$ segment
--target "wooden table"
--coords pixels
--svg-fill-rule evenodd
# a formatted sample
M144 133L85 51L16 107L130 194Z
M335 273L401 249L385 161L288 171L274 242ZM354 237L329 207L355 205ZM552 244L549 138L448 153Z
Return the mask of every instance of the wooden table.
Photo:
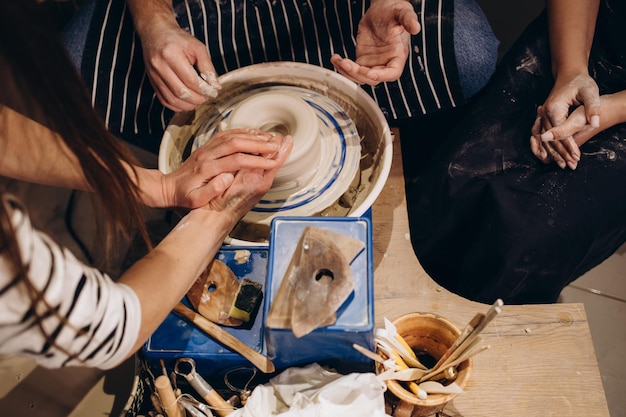
M443 411L450 416L476 417L553 416L609 416L583 304L556 304L547 305L503 306L503 312L482 332L483 342L493 347L475 358L473 372L465 393L455 398ZM399 140L394 145L394 159L391 173L384 189L372 208L375 270L375 308L377 327L381 327L384 317L394 319L408 312L432 312L446 317L461 329L476 312L486 311L488 306L463 299L436 285L421 267L412 250L409 238ZM31 361L21 358L0 358L0 409L12 415L25 415L29 412L50 417L75 417L107 415L125 403L130 389L123 386L131 383L134 369L126 365L105 374L97 370L74 368L53 371L37 367Z
M458 396L443 410L447 415L469 417L510 416L609 416L607 405L583 304L550 304L546 305L504 305L502 311L481 334L485 344L491 344L491 349L475 357L472 375L465 393ZM410 312L432 312L447 318L459 328L463 328L476 312L486 312L489 306L470 301L451 293L439 286L425 273L414 254L410 243L399 140L394 140L393 166L385 187L372 209L375 271L375 307L376 327L382 327L383 318L393 319Z

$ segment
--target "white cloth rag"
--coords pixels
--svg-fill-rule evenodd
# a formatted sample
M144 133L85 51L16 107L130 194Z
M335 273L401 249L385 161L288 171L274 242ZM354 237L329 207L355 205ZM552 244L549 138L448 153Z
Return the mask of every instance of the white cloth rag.
M324 369L318 364L312 364L301 368L289 368L270 380L267 384L257 386L248 399L245 406L231 413L229 417L363 417L389 417L385 412L384 396L385 386L373 373L353 373L344 375Z

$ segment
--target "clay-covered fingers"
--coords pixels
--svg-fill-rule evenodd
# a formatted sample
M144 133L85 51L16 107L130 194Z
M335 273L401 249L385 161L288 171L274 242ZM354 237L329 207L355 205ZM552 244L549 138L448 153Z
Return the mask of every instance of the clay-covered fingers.
M360 65L348 58L343 58L336 54L331 55L331 62L337 71L339 73L345 77L358 84L366 84L375 86L381 81L376 77L370 77L369 75L371 68Z
M144 49L144 58L149 77L159 99L163 105L175 111L186 111L191 110L211 98L216 97L221 87L206 48L204 44L184 30L177 28L155 36Z
M162 73L151 73L150 78L159 101L166 107L175 112L188 111L194 110L197 106L207 101L209 97L203 95L192 89L172 70L163 70Z
M272 158L276 163L276 167L267 170L261 169L242 169L235 174L233 184L220 196L210 201L208 207L213 210L220 211L231 210L236 220L245 215L259 200L270 188L276 174L289 155L293 145L293 141L291 135L285 136L277 136L271 140L275 141L279 144L279 148Z
M275 135L255 129L241 128L237 128L218 132L208 141L196 150L192 155L196 160L207 158L211 160L219 159L230 155L241 156L242 163L247 160L254 161L251 165L242 165L241 168L257 168L268 169L272 168L274 164L270 161L263 162L259 157L267 159L271 159L278 150L280 146L280 141L283 135ZM253 158L246 158L249 156Z
M233 176L242 169L251 169L272 170L277 168L280 163L276 156L280 149L281 143L277 137L257 131L246 129L237 129L217 133L205 144L196 150L174 171L164 176L162 185L165 201L170 201L172 206L191 208L203 206L222 193L232 182Z
M579 130L586 125L595 128L599 127L600 123L601 101L597 84L589 74L577 74L569 77L565 76L557 78L554 86L543 106L543 113L546 118L553 126L542 133L542 140L556 140L575 135L578 131L572 131L572 125L564 127L571 118L571 113L577 110L581 111L582 119L578 121Z
M544 163L550 162L550 156L547 149L544 145L544 143L541 139L541 131L542 127L541 122L542 116L538 114L533 125L531 129L530 145L531 151L538 159Z
M399 50L393 47L382 48L377 52L373 54L364 54L359 57L356 62L348 58L343 58L336 54L331 57L331 62L337 71L339 73L357 84L365 84L375 86L382 82L396 81L401 76L405 66L407 56L406 49L400 48Z
M401 24L408 33L412 35L417 35L421 29L418 18L417 14L415 12L413 4L411 2L399 2L400 9L398 13L398 19ZM408 5L404 4L408 3Z
M580 149L574 140L573 135L586 125L583 114L580 108L575 111L558 126L553 126L550 118L544 114L545 106L539 108L540 114L543 114L541 121L542 128L541 135L541 140L545 143L551 145L547 147L554 161L563 169L567 166L572 170L576 169L581 156ZM558 132L559 136L555 139L550 139L554 136L546 136L547 130L552 130L552 132Z
M556 141L544 142L544 143L550 154L550 155L560 168L564 169L567 167L575 171L580 160L580 152L572 137L568 137L568 138Z
M540 106L537 112L537 116L531 130L530 146L533 153L539 160L545 163L553 161L562 169L568 167L573 170L577 168L578 163L580 160L580 151L573 137L569 136L556 141L543 139L543 134L548 129L552 128L550 121L545 114L544 107Z

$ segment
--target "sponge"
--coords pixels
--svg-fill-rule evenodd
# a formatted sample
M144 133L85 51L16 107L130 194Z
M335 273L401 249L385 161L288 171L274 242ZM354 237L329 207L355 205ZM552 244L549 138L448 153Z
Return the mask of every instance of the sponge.
M263 295L262 290L262 285L259 283L245 278L240 283L239 289L230 309L229 316L246 322L250 321L251 316L257 308Z

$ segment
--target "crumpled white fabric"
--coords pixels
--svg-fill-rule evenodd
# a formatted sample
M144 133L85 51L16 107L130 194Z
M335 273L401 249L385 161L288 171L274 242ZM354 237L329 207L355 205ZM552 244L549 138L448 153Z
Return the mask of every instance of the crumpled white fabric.
M245 406L232 412L228 417L333 417L337 416L346 417L390 417L385 413L384 398L385 385L378 379L374 373L353 373L345 375L329 371L315 363L301 368L289 368L270 380L267 384L257 386L248 399Z

